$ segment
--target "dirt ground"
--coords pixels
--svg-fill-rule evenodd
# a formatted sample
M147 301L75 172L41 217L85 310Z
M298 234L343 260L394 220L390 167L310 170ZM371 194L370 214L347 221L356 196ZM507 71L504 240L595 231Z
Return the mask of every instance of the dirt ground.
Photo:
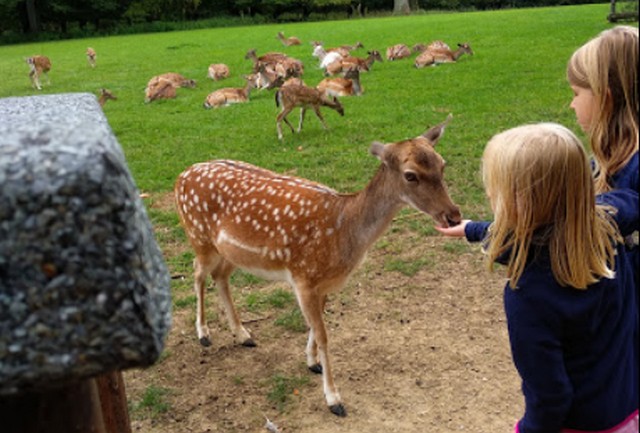
M342 291L330 297L325 315L336 382L348 414L344 419L331 414L325 404L320 376L307 371L305 363L306 334L287 330L274 324L274 317L269 311L256 314L242 310L240 303L235 302L258 347L250 348L235 346L212 287L207 295L208 310L219 313L209 322L213 346L205 348L198 343L193 322L195 315L191 308L175 309L173 316L173 326L166 342L166 355L150 369L126 371L124 376L130 404L135 406L150 386L169 390L164 397L169 409L154 415L132 411L132 430L146 433L267 432L265 416L277 426L280 433L436 433L459 432L510 433L523 408L519 379L511 361L502 301L504 275L500 272L490 273L485 270L479 250L463 241L434 236L420 238L394 229L392 225ZM286 404L281 409L267 397L274 375L306 379L287 396ZM384 268L390 257L409 262L422 259L423 267L412 276ZM263 284L234 288L236 298L244 297L250 290L271 291L284 284ZM426 224L433 224L429 218L421 216ZM165 249L165 255L176 253Z

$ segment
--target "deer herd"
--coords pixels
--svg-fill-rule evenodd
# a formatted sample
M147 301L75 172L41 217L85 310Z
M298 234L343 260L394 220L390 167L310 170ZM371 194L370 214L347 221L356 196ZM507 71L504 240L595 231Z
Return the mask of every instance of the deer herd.
M231 331L237 344L250 347L256 344L248 329L243 325L232 300L229 279L236 267L267 279L287 282L292 288L309 330L305 353L308 370L322 375L323 390L328 409L337 416L346 416L346 410L334 380L327 331L323 318L327 296L341 289L364 258L367 251L385 231L401 208L408 206L431 216L439 226L452 226L461 223L461 213L449 196L444 179L445 161L435 149L452 117L450 114L443 122L414 138L387 143L373 141L370 151L381 163L364 189L355 193L340 193L327 186L298 177L279 174L241 161L217 160L192 165L179 175L174 186L175 202L181 223L194 252L194 287L197 299L196 328L198 339L204 347L212 344L206 319L205 298L207 280L209 275L215 285ZM274 90L275 105L281 109L276 118L277 139L283 140L282 121L295 133L287 115L296 107L301 108L297 132L301 131L306 110L312 109L326 130L327 125L320 111L321 107L331 108L344 117L344 108L339 98L362 95L361 74L370 72L375 62L384 62L379 50L368 50L366 58L354 56L351 52L365 47L360 43L326 49L321 42L314 41L312 55L317 58L325 77L314 87L303 82L304 66L302 62L283 53L271 52L259 56L252 48L244 57L252 63L251 71L243 76L244 87L222 87L208 94L203 105L207 109L249 102L252 90ZM464 54L474 54L468 43L461 43L455 51L441 40L426 44L416 44L411 48L401 43L386 49L386 61L398 61L415 55L415 68L455 62ZM151 77L145 89L145 102L176 98L178 88L195 87L197 82L174 72ZM29 75L34 88L41 90L40 76L47 77L52 64L46 56L34 56L26 59L30 69ZM230 68L221 62L209 65L207 77L216 82L230 77ZM301 45L300 39L278 32L277 38L286 47ZM99 93L99 104L118 99L104 87ZM88 47L86 54L90 67L96 67L96 51Z

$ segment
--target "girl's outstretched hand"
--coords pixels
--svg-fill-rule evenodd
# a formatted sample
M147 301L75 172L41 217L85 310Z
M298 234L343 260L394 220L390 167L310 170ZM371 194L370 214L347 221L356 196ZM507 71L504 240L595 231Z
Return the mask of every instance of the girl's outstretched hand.
M462 220L460 224L450 227L442 227L436 226L435 229L442 234L448 237L465 237L465 226L472 220Z

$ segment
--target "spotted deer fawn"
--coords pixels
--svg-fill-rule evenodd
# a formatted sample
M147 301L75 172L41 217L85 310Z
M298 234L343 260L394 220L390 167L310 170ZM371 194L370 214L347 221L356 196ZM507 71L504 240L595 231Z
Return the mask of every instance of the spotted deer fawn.
M96 52L93 48L89 47L88 47L86 51L86 54L89 65L93 68L96 66L97 53Z
M244 76L246 83L245 87L241 88L225 88L219 89L211 93L207 96L203 105L207 109L221 107L236 103L248 102L251 90L256 87L256 77L255 73L250 75Z
M283 45L288 47L289 46L300 45L301 43L300 39L294 36L290 37L285 37L283 32L278 32L277 37L282 43Z
M281 106L282 110L278 115L276 121L278 137L281 141L283 137L281 123L283 120L290 128L293 133L294 129L286 117L296 106L301 108L298 128L297 133L302 130L304 118L307 108L311 107L321 122L325 131L328 127L320 111L320 106L325 106L335 110L342 116L344 116L344 110L339 100L335 97L327 100L319 90L305 86L295 85L289 85L280 88L275 95L276 106Z
M40 55L36 55L25 59L30 68L29 76L33 87L37 89L37 90L41 90L42 88L40 81L40 76L44 74L47 80L47 84L50 84L50 80L48 74L51 68L51 63L50 59L46 56Z
M241 321L232 300L229 278L236 267L268 279L287 282L291 285L309 330L305 353L307 366L313 372L322 374L324 395L330 411L339 416L346 416L346 411L334 380L323 313L328 294L341 290L350 275L364 259L366 252L385 231L401 208L409 206L430 215L438 225L447 226L459 224L462 215L449 196L443 177L444 161L434 148L444 131L445 122L415 138L386 144L374 141L369 151L382 162L364 190L350 194L341 194L326 186L301 178L282 175L243 162L220 160L196 164L188 168L177 178L174 191L179 217L195 253L194 268L194 286L197 297L196 329L201 345L211 346L210 333L207 325L204 300L207 277L211 276L218 289L218 293L236 344L255 347L255 342Z

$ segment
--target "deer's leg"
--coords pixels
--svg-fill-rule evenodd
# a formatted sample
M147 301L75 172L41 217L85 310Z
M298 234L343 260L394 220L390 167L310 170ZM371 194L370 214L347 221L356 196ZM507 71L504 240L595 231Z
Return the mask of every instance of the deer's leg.
M329 128L328 127L320 111L320 107L316 106L314 107L314 111L316 115L320 120L325 130Z
M202 346L211 346L210 334L207 324L205 306L206 282L207 277L215 267L220 257L212 253L207 254L197 254L194 263L194 289L197 299L197 305L196 328L199 341Z
M323 380L323 387L326 401L331 412L338 416L346 416L346 412L334 381L330 361L328 350L328 338L325 325L322 317L325 300L325 296L319 296L311 290L303 290L299 290L299 299L302 312L310 328L310 335L314 336L322 370ZM313 353L307 352L307 362L314 362L314 364L308 366L312 371L315 365ZM307 350L314 346L307 343Z
M322 365L318 361L317 346L314 333L312 328L310 328L308 338L306 349L307 363L309 370L317 374L322 374ZM327 296L324 296L324 299L322 303L322 313L324 312L327 300Z
M278 137L281 141L283 137L281 125L282 120L284 120L286 124L290 127L290 128L293 134L294 130L294 128L293 127L286 117L290 112L292 110L290 109L283 108L282 112L277 116L277 122L276 120L277 126Z
M247 347L255 347L256 345L250 334L244 327L241 322L237 311L234 305L230 290L229 279L235 267L226 260L221 259L211 273L211 275L215 282L218 289L220 299L222 302L227 318L229 327L232 332L237 343Z
M304 117L306 112L306 108L305 107L301 107L300 115L299 119L298 132L301 132L303 125Z

